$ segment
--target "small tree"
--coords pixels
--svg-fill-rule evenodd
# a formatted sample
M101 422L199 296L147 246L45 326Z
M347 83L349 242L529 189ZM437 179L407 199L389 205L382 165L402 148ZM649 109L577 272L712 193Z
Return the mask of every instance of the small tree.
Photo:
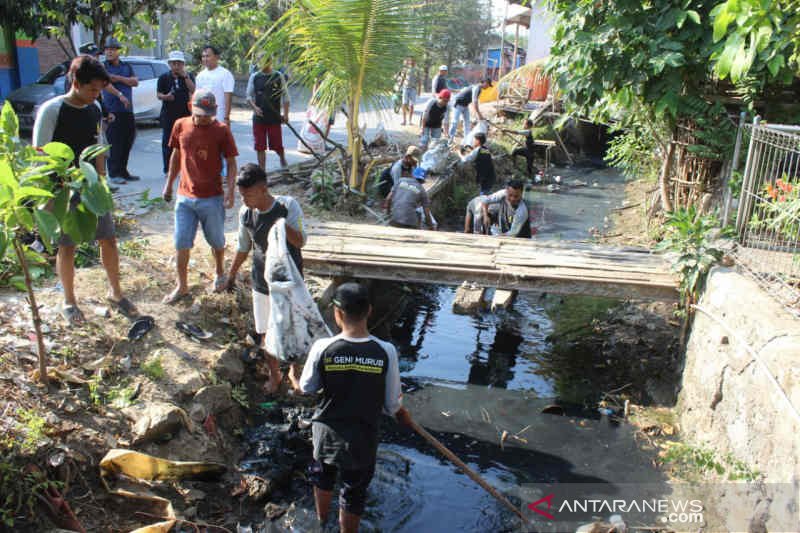
M347 126L349 154L351 158L349 184L352 189L358 188L366 176L362 176L360 162L362 139L359 123L359 115L362 105L382 109L394 83L394 76L409 53L423 41L420 8L403 0L297 0L254 47L256 53L278 57L291 66L294 79L309 87L319 82L316 101L332 111L344 103L348 114Z
M110 211L113 205L110 192L104 181L100 180L94 166L88 162L105 151L107 147L96 145L86 148L80 156L79 165L73 166L74 154L70 147L62 143L52 142L42 147L42 152L23 143L19 137L18 118L7 101L0 114L0 258L13 251L23 276L37 341L40 380L47 384L46 354L41 329L41 321L26 257L35 251L23 243L23 236L36 232L50 253L61 234L66 232L76 243L93 239L98 217ZM76 197L81 198L74 209L69 208Z

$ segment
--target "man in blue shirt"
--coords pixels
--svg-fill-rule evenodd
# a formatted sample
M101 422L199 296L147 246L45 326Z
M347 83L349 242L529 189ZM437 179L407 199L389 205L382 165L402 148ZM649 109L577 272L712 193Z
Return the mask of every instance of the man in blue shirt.
M138 85L138 81L131 66L119 59L121 46L117 39L110 37L105 44L105 53L106 59L104 66L109 75L116 94L108 90L103 90L103 101L107 111L115 117L110 121L106 134L108 142L111 146L108 162L108 173L111 181L116 184L124 184L128 181L134 181L140 178L130 174L127 168L129 156L133 145L136 133L132 101L132 88Z

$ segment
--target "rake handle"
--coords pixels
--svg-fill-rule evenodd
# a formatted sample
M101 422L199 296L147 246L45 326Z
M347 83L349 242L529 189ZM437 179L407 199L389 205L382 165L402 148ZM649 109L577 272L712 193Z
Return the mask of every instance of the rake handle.
M409 420L409 425L413 429L453 463L457 466L471 479L479 485L497 500L517 515L525 524L529 524L528 520L517 507L510 502L506 497L489 484L480 476L470 468L450 450L426 430L420 426L413 420Z

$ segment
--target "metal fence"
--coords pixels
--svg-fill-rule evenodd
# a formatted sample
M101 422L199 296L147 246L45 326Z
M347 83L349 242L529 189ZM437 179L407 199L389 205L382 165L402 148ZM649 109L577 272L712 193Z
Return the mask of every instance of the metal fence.
M733 165L733 173L737 172L738 156L746 146L747 154L742 176L736 221L737 245L734 252L737 265L793 313L800 315L800 126L761 124L757 116L752 125L741 125Z

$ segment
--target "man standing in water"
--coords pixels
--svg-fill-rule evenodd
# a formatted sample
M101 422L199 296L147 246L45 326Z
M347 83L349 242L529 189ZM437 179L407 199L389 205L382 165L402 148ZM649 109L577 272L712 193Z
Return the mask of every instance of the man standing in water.
M374 474L381 411L405 425L411 425L411 415L400 404L401 391L397 351L394 346L369 335L367 322L371 309L367 289L356 283L345 283L338 287L333 298L335 321L342 331L339 335L317 341L312 347L300 377L290 371L290 379L295 390L304 393L313 393L322 389L322 399L312 419L313 451L314 462L310 468L318 520L323 524L327 521L334 487L338 475L342 485L339 498L339 526L343 533L357 532L364 509L368 486Z
M282 218L286 219L286 231L287 249L298 269L302 274L302 261L301 248L305 245L306 237L303 225L303 214L299 203L290 196L272 196L268 190L266 172L258 165L249 162L241 168L236 183L244 204L239 213L238 249L228 273L225 289L233 289L238 271L252 249L254 254L252 264L252 294L254 321L256 332L260 338L258 343L263 347L270 314L269 287L265 279L266 256L269 232L275 223ZM269 380L265 386L266 392L271 393L277 392L283 377L278 360L274 355L264 352L269 370Z
M469 202L465 218L464 233L489 234L492 222L496 221L497 227L497 235L524 238L531 238L530 219L528 207L523 199L524 185L520 180L513 179L509 181L505 189L496 192L490 195L475 197Z

